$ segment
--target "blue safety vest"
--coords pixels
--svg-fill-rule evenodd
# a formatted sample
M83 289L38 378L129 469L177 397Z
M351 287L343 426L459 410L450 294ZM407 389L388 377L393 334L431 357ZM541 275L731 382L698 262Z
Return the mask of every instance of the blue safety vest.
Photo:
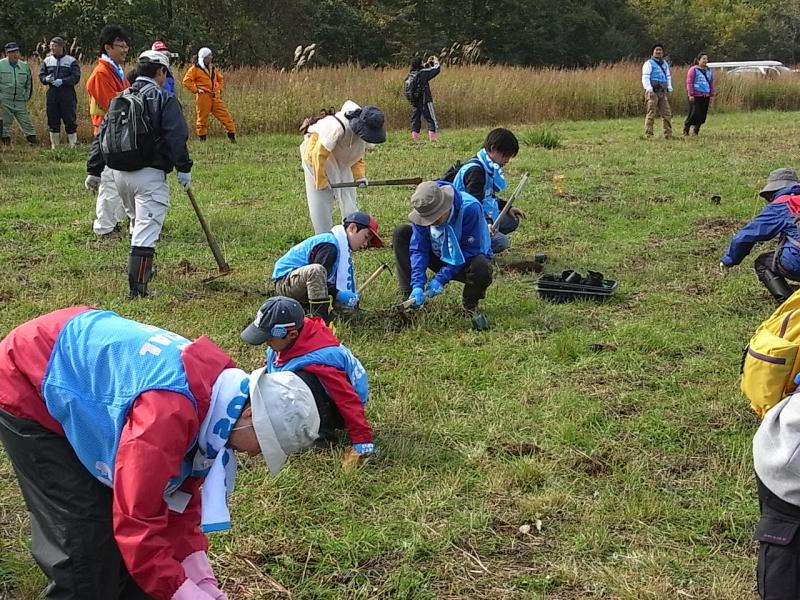
M713 76L711 69L702 69L696 65L695 70L693 84L693 89L695 93L709 95L711 92L711 83Z
M333 233L327 232L315 235L294 246L283 256L276 263L272 275L272 280L276 280L280 279L296 269L309 265L311 260L310 256L312 251L315 246L325 243L333 244L337 249L337 257L338 255L338 246L336 238ZM328 275L327 282L335 286L338 263L338 257Z

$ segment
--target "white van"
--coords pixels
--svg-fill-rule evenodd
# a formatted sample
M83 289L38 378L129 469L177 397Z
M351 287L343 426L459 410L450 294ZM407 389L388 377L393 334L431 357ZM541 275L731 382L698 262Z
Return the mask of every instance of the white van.
M717 62L709 62L708 67L714 69L718 69L730 75L756 75L766 77L777 77L791 72L791 70L779 61L771 60L756 60L754 61L739 61Z

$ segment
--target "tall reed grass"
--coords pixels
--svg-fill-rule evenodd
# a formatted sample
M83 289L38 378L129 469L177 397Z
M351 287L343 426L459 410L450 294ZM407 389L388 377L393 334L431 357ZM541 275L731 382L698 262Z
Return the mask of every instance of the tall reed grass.
M569 70L477 65L445 68L431 84L437 115L443 128L448 128L624 117L643 115L644 102L639 63L620 63L577 70ZM323 107L338 107L348 98L362 104L374 104L385 109L389 128L408 127L409 107L401 91L406 70L362 68L352 64L336 67L312 68L295 72L283 72L269 68L243 68L225 71L226 86L224 97L241 133L264 132L295 132L303 117L316 112ZM767 109L786 110L800 109L800 75L789 74L776 80L717 74L718 97L712 103L711 114L718 111ZM686 112L685 78L687 67L675 67L672 71L675 91L671 101L675 115ZM45 132L44 86L36 84L34 97L29 105L40 131ZM194 118L193 97L179 84L185 69L175 68L179 96L192 131ZM81 83L79 91L80 134L84 140L91 136L86 92ZM92 67L83 66L84 83ZM39 64L30 65L36 73Z

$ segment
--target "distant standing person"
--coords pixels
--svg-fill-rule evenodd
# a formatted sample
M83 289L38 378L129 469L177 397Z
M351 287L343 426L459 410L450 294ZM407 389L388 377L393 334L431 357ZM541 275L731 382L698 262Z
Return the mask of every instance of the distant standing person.
M655 44L652 50L652 55L642 66L642 82L645 92L646 105L645 136L649 138L653 136L653 127L656 116L661 116L663 123L664 138L672 140L672 114L669 101L669 94L673 91L671 75L669 65L663 57L664 53L662 44Z
M93 136L97 136L103 119L112 99L119 93L130 86L122 66L125 61L129 47L129 37L126 31L117 25L106 25L101 32L100 39L101 55L86 83L86 89L90 97L90 112L93 128ZM86 178L86 188L97 194L96 205L96 218L93 224L94 233L101 238L110 239L123 237L118 224L127 216L110 169L106 166L98 180Z
M409 72L404 83L404 92L412 107L411 112L411 136L414 141L419 139L422 118L426 119L429 140L433 141L437 139L439 127L434 108L430 84L430 80L437 76L441 69L437 56L431 56L423 66L422 57L415 57L411 60Z
M386 139L384 111L374 106L359 107L354 101L347 100L336 114L327 114L304 128L305 137L300 147L307 199L311 220L316 234L331 231L333 224L332 216L334 199L338 198L341 213L343 218L357 211L356 187L348 187L334 190L330 184L356 182L360 187L368 185L364 158L366 151L374 145L383 143Z
M207 137L209 116L213 114L220 122L225 130L230 141L236 144L236 129L234 121L222 98L222 94L224 87L224 79L221 72L213 66L213 53L209 48L203 47L198 52L198 62L187 71L182 82L185 87L192 93L196 95L196 131L199 139L205 141Z
M161 90L168 95L176 96L175 78L170 68L168 72L166 81ZM151 50L159 52L165 55L170 60L173 58L173 54L169 49L165 42L159 40L152 43ZM177 58L177 53L174 57Z
M77 145L77 95L74 87L79 83L81 75L80 65L76 59L66 53L66 44L64 39L58 36L51 39L49 46L50 53L41 64L39 72L39 79L42 84L48 86L46 97L46 110L51 148L55 149L59 144L61 124L63 122L70 147Z
M0 120L3 124L1 138L4 145L11 144L11 128L12 120L16 119L27 141L32 145L38 144L36 132L28 113L27 104L32 94L32 78L30 68L26 62L20 60L20 51L18 45L14 42L9 42L4 46L5 56L0 62Z
M690 133L690 128L694 127L692 134L698 136L700 128L706 121L710 99L716 94L712 70L708 66L708 54L700 53L695 59L694 64L687 73L686 86L689 103L689 111L684 124L683 134L687 137Z

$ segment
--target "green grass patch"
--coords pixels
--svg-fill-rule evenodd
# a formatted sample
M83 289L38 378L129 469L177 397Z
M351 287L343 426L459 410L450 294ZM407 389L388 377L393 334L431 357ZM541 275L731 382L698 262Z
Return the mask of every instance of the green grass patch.
M364 318L338 325L338 335L360 357L370 374L372 394L367 411L383 453L374 463L350 472L340 469L341 449L294 456L280 477L270 478L261 461L245 459L233 498L234 530L211 536L211 560L231 599L283 598L270 581L283 585L297 599L440 598L501 599L657 598L752 599L755 585L755 547L750 538L758 515L749 445L758 423L736 387L741 349L753 330L775 307L751 271L752 258L723 278L716 267L731 234L764 205L756 193L769 171L787 163L800 147L793 133L798 114L766 112L712 115L699 137L672 141L642 139L642 119L558 124L559 147L526 145L506 169L510 187L527 170L532 177L518 204L528 215L499 264L484 307L494 327L479 334L459 312L460 285L456 282L415 316L412 326L401 330L383 310L398 302L397 284L387 273L364 294ZM237 337L263 300L274 260L292 244L310 234L296 135L243 135L236 147L217 137L193 146L195 193L233 268L232 275L203 285L216 268L192 209L171 175L172 203L157 254L159 296L148 301L126 301L126 242L97 242L90 230L95 200L83 189L85 149L40 152L20 145L0 154L0 335L29 318L66 305L89 303L190 336L209 335L248 370L261 365L262 351L244 346ZM413 142L398 130L366 157L369 178L434 177L479 148L487 131L444 129L438 142ZM36 599L45 584L28 552L28 519L11 467L0 450L0 597ZM606 303L548 304L535 295L532 275L509 268L510 262L531 261L535 252L547 252L546 272L598 270L621 282L618 294ZM377 215L387 239L393 226L406 220L411 187L360 190L360 207ZM355 263L362 279L393 256L389 248L356 254Z

